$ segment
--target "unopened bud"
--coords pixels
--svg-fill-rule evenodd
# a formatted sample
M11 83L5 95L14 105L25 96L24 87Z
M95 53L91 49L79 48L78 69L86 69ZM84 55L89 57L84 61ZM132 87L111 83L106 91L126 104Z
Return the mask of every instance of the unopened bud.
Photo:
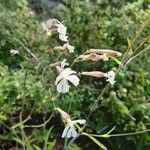
M104 49L90 49L90 50L86 52L88 53L92 53L105 54L112 56L116 56L121 57L122 55L120 52L112 50Z
M50 64L50 67L55 67L60 65L60 61Z
M45 25L50 29L54 27L56 27L56 25L60 23L57 19L50 19L46 21Z
M70 115L58 107L53 109L56 110L61 114L61 115L63 119L63 120L68 121L66 120L70 119Z
M82 75L91 76L98 78L105 77L106 75L106 73L98 71L92 71L88 72L83 72L79 73Z
M91 54L84 55L80 55L79 58L80 59L84 61L85 60L99 61L99 60L103 59L103 55L99 55L95 53L91 53Z
M64 70L64 69L59 66L56 66L56 69L59 74Z

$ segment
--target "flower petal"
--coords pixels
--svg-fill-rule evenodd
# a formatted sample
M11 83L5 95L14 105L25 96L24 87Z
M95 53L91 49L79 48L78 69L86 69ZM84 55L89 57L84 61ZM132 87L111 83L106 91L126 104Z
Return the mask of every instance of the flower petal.
M113 85L114 85L116 81L113 79L107 79L106 81L110 82L112 86Z
M61 72L60 75L56 78L55 85L57 85L59 81L63 79L63 74Z
M59 39L65 42L68 42L68 36L67 36L64 34L59 34Z
M70 138L71 137L72 129L70 125L66 136L68 138Z
M63 59L63 62L62 60L60 66L61 64L61 68L64 68L65 66L69 66L69 62L68 64L67 59Z
M72 74L76 74L76 72L72 70L70 69L72 68L67 68L63 70L57 78L56 77L55 85L57 85L59 81L63 79L63 78L68 76Z
M80 80L79 79L76 75L71 75L67 77L68 80L76 86L78 85Z
M79 123L80 124L85 124L86 122L86 120L84 119L80 119L72 121L73 124Z
M71 128L71 135L72 137L76 137L77 135L77 130L76 132L75 127L71 126L73 127L69 127Z
M68 124L63 131L62 136L62 138L66 137L67 134L70 127Z
M66 79L62 79L58 84L57 87L57 91L61 93L67 93L69 90L69 85L67 80Z
M116 82L115 79L115 72L111 70L111 71L108 72L107 75L108 73L107 78L109 78L105 81L109 81L112 85Z

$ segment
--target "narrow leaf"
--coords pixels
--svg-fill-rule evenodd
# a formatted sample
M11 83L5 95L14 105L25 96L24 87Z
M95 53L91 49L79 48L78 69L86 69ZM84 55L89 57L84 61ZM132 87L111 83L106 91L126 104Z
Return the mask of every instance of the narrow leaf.
M131 44L132 46L131 42L129 38L127 38L128 45L130 52L131 53L132 53L132 49Z
M41 148L36 145L34 145L32 146L36 149L34 150L41 150Z
M84 134L88 137L100 147L104 150L107 150L107 148L95 138L92 136L88 134Z
M22 139L16 138L14 137L13 139L17 142L22 145L25 145L24 141L20 140Z
M53 125L48 131L45 137L44 145L44 149L46 149L48 141L49 136L53 128Z
M120 65L121 63L121 61L115 57L109 55L110 58L118 64Z
M115 128L115 125L111 130L106 133L107 135L111 133Z

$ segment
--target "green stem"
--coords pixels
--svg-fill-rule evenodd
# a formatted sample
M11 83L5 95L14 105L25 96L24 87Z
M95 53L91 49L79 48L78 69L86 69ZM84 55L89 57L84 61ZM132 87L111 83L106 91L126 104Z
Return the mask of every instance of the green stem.
M150 129L148 129L146 130L140 131L127 133L117 134L111 134L108 136L113 137L126 136L135 135L142 134L148 132L150 132Z
M110 137L114 137L127 136L136 135L145 133L150 132L150 129L148 129L146 130L134 132L125 133L119 134L113 134L107 135ZM100 137L100 138L105 136L101 135L93 134L83 133L82 133L82 135L90 135L94 137ZM109 137L107 137L107 138L108 138Z

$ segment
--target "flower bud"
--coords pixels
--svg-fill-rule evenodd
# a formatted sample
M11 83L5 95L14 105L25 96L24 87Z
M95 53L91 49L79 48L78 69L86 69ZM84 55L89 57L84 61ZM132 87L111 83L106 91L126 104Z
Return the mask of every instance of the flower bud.
M79 58L79 59L83 60L87 60L98 61L104 58L103 57L102 55L99 55L95 53L91 53L91 54L84 55L80 55Z
M61 114L61 115L63 119L63 120L67 121L69 119L70 121L70 115L58 107L53 109L56 110Z
M58 32L57 29L58 28L54 28L52 29L47 32L46 33L47 36L50 36Z
M56 66L56 69L59 74L64 70L64 69L59 66Z
M58 33L57 26L57 24L61 23L56 19L50 19L48 20L45 22L44 22L41 24L43 29L44 33L46 33L47 36L50 36L56 33Z
M58 46L54 47L54 50L59 50L63 51L67 50L71 53L75 52L74 51L74 46L70 45L67 41L67 43L63 44L63 46Z
M107 61L108 59L107 55L105 54L100 55L95 53L91 53L86 55L81 55L80 54L79 59L83 61L86 60L98 61L101 60Z
M54 67L59 66L61 62L59 61L56 62L51 64L50 63L50 67Z
M116 57L115 56L121 57L122 55L120 52L112 50L104 49L90 49L90 50L86 52L88 53L92 53L105 54L112 56Z
M50 19L46 21L45 25L50 29L54 27L56 27L56 25L60 23L57 19Z
M106 79L106 81L110 82L113 86L116 81L115 80L115 72L111 70L112 71L110 71L107 73L102 72L98 71L84 72L80 73L81 75L92 76L98 78L105 77Z
M99 71L92 71L90 72L82 72L81 75L92 76L98 78L105 77L106 75L107 74Z

